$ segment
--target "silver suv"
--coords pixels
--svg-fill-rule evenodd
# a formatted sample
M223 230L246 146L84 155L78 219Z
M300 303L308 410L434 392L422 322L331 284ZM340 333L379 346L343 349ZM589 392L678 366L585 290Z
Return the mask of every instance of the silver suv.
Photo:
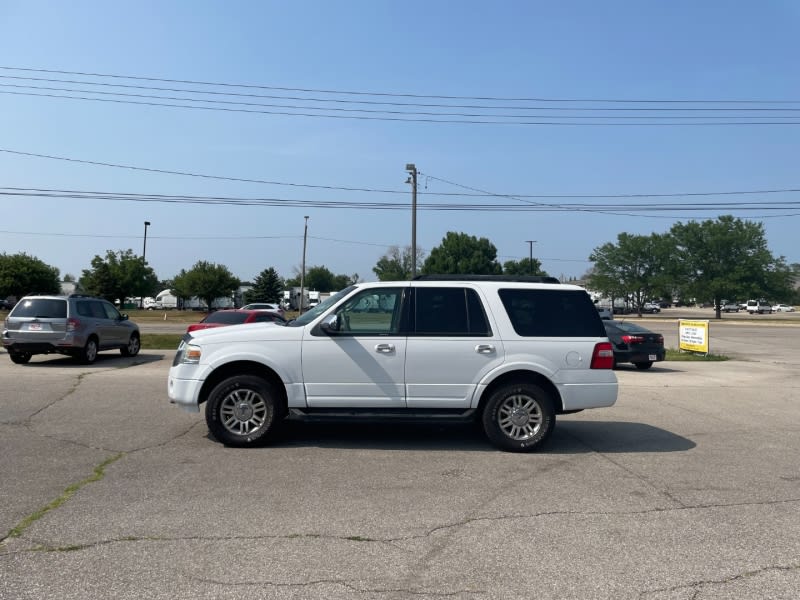
M316 419L473 419L480 423L490 441L504 450L523 451L539 447L553 431L556 415L615 404L618 386L613 367L613 351L599 315L588 294L580 287L523 277L475 276L426 276L409 281L360 283L344 290L282 327L264 324L239 325L187 333L177 351L167 382L170 401L195 412L205 403L207 425L216 439L230 446L249 446L268 439L283 418Z
M92 364L96 359L98 351L118 348L123 356L134 356L140 351L140 335L138 326L129 320L127 315L121 313L109 302L103 299L74 294L69 296L27 296L20 300L5 320L2 342L14 363L23 364L29 362L32 355L55 353L71 355L85 364Z

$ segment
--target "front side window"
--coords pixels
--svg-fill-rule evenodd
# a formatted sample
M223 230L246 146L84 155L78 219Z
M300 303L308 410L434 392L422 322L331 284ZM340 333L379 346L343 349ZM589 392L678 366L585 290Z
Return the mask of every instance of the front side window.
M415 318L414 334L418 335L447 336L491 336L489 325L480 300L476 291L469 288L457 288L451 287L443 288L421 287L415 290L414 314Z
M381 288L364 290L346 301L336 312L339 324L339 331L345 333L383 335L396 334L399 328L400 310L403 288Z
M582 290L520 289L500 289L499 294L516 334L526 337L606 337L605 329L597 311L588 294Z
M110 303L104 302L100 304L102 304L105 314L106 318L112 320L116 320L120 319L120 314L118 310L113 306Z

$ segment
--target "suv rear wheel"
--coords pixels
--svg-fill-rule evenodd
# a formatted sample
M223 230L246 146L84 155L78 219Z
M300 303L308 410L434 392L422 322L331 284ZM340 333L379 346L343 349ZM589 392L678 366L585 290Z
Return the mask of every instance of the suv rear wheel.
M491 395L485 406L482 417L485 432L490 441L501 449L518 452L531 450L545 442L552 432L555 425L555 413L552 399L548 393L538 386L530 383L515 383L502 386Z
M209 429L215 438L226 445L241 447L253 445L265 439L274 428L277 410L277 396L271 384L260 377L252 375L237 375L224 380L213 389L207 401L206 412L206 419Z
M98 340L94 337L90 337L87 341L85 346L78 352L77 357L80 362L84 364L90 364L94 363L97 357L98 347Z
M29 362L31 358L31 353L23 352L18 352L12 351L8 354L13 363L18 364L25 364Z

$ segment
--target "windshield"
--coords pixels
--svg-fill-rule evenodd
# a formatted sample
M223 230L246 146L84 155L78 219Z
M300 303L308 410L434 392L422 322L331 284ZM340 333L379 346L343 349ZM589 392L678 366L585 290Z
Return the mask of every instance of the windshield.
M312 321L325 312L333 305L357 287L358 286L352 285L332 295L313 308L288 323L287 326L292 327L304 326Z

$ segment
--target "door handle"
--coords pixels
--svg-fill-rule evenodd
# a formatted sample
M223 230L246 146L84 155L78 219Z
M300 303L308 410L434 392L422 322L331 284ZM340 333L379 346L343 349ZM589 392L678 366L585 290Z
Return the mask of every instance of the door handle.
M491 354L495 352L495 348L493 345L485 344L481 344L474 347L476 352L476 353L483 354Z
M394 352L395 348L393 344L387 343L383 343L375 345L375 351L379 353L390 353Z

